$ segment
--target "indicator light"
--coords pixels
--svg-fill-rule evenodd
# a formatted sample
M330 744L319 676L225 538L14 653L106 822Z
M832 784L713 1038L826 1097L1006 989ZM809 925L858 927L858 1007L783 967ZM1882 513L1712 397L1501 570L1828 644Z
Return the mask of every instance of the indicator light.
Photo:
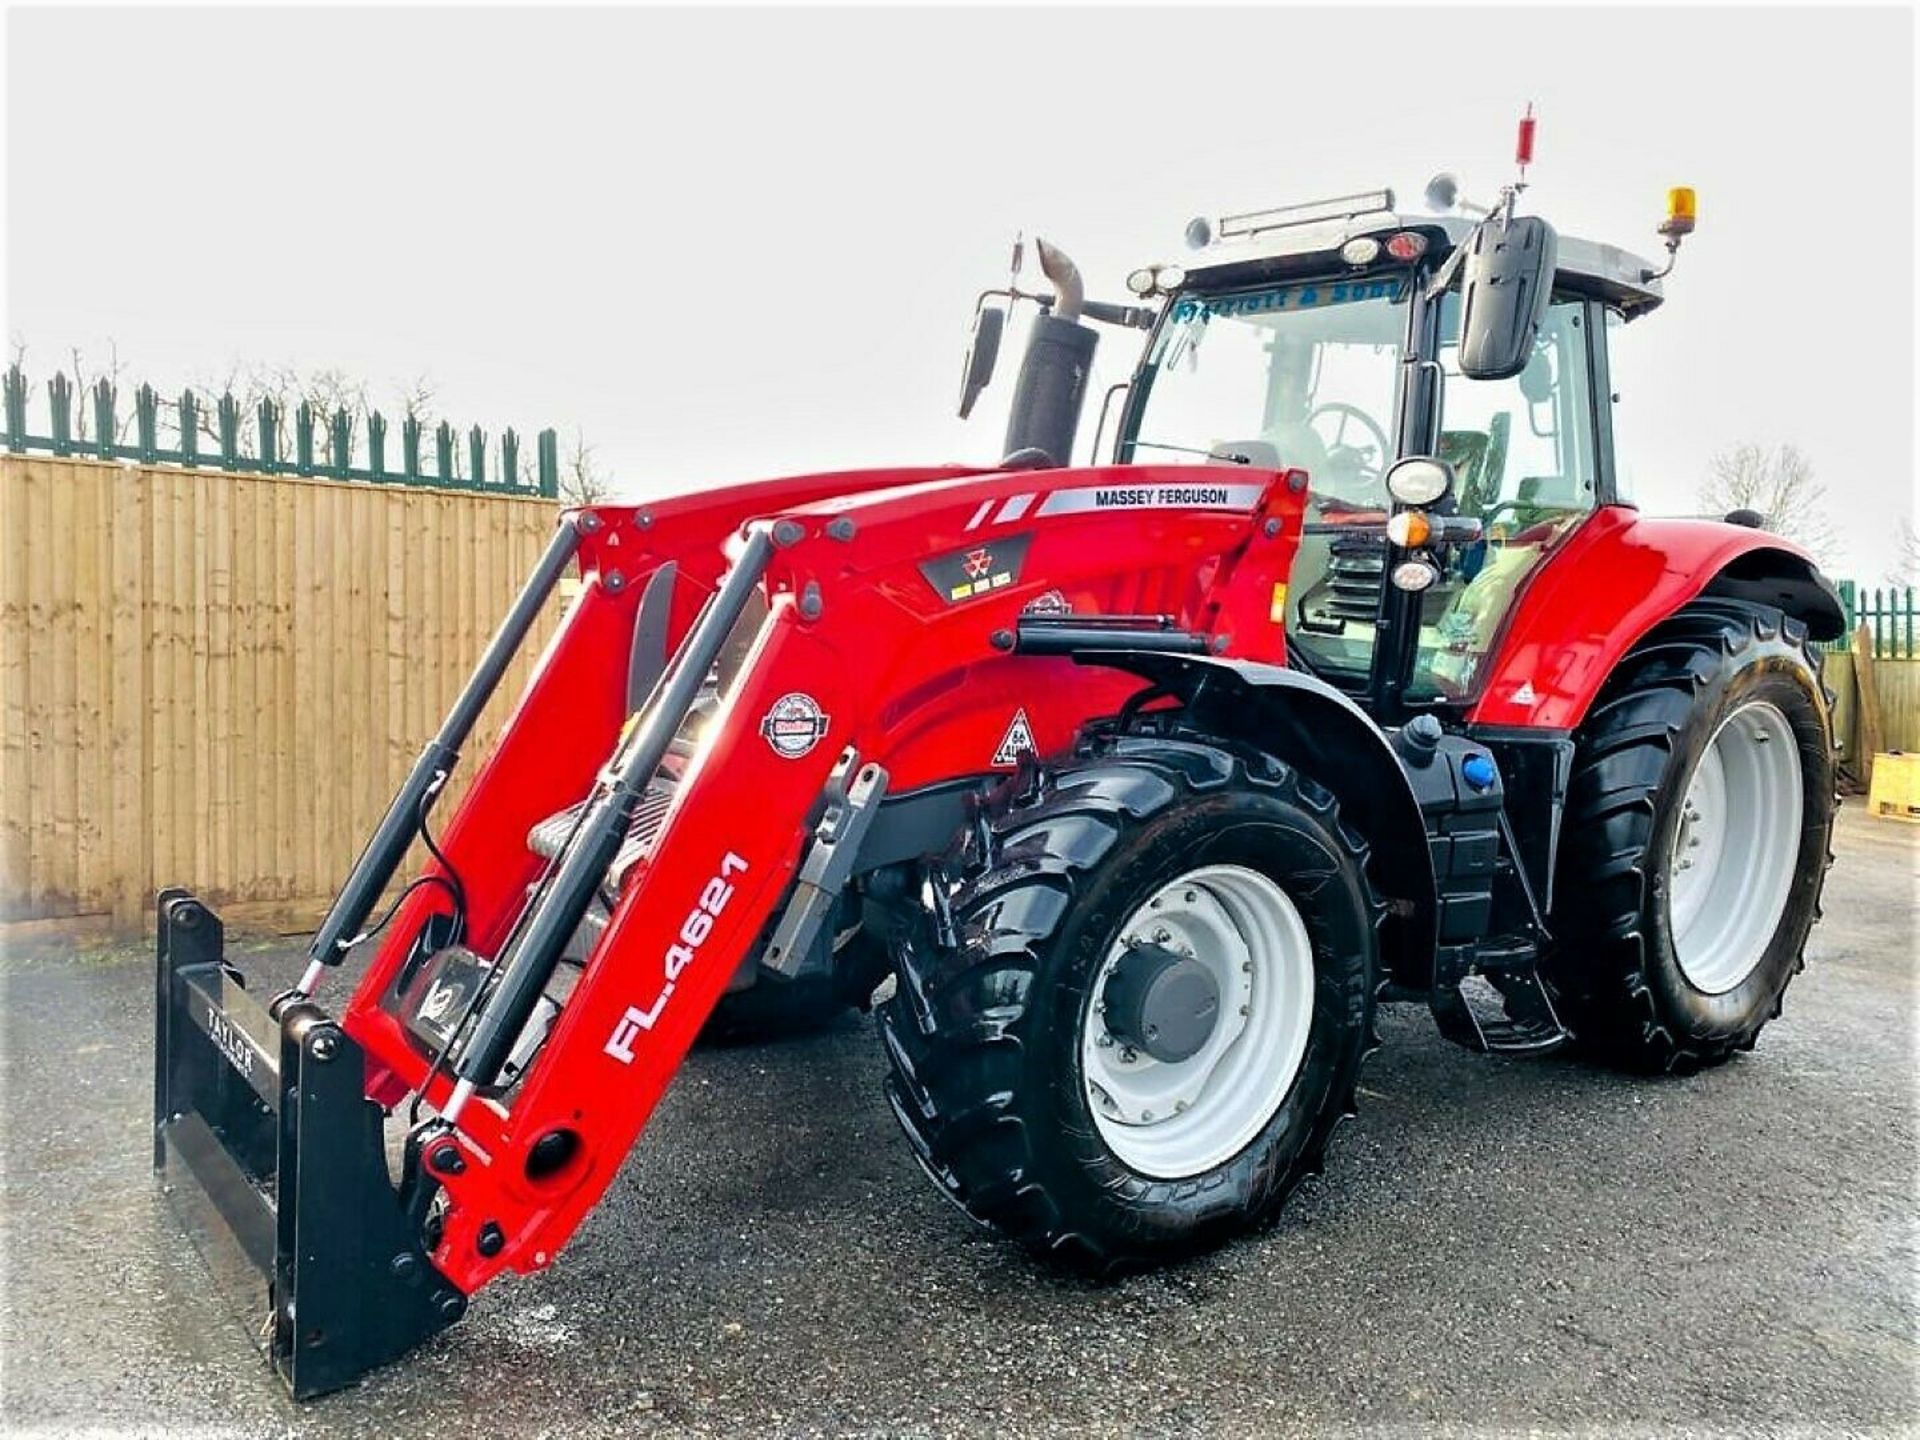
M1422 510L1405 510L1391 517L1386 528L1388 539L1396 546L1403 549L1416 548L1425 544L1432 534L1432 526L1429 516Z

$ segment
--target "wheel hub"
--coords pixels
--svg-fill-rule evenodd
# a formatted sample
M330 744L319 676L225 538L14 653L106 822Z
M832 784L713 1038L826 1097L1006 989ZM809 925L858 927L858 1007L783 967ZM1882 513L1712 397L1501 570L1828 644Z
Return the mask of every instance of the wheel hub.
M1204 1047L1219 1019L1220 987L1212 972L1195 958L1154 943L1132 947L1115 965L1104 989L1107 1029L1118 1042L1142 1050L1159 1062L1176 1063L1189 1059Z
M1278 1108L1302 1064L1312 1020L1315 981L1312 946L1299 913L1282 887L1268 876L1237 865L1209 865L1189 872L1151 894L1122 924L1094 980L1084 1015L1081 1052L1089 1111L1098 1134L1119 1159L1141 1173L1168 1179L1205 1173L1245 1147Z

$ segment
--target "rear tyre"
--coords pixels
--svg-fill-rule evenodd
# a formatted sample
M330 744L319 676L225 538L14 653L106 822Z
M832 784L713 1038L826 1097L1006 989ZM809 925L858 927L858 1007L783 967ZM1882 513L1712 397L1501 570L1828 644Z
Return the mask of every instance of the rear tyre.
M1780 1013L1785 988L1799 969L1824 882L1835 798L1830 725L1817 659L1807 646L1804 627L1772 608L1734 601L1697 601L1654 630L1623 659L1577 736L1551 921L1559 945L1543 966L1565 1019L1584 1048L1616 1064L1643 1071L1691 1071L1752 1047L1761 1028Z
M1117 739L991 804L986 817L991 846L971 844L950 902L958 946L910 945L897 954L899 985L879 1016L892 1067L887 1096L926 1173L969 1214L1041 1255L1100 1276L1196 1251L1272 1220L1302 1177L1319 1171L1331 1133L1353 1109L1357 1068L1372 1046L1379 907L1365 874L1365 848L1340 822L1331 794L1270 757L1186 740Z

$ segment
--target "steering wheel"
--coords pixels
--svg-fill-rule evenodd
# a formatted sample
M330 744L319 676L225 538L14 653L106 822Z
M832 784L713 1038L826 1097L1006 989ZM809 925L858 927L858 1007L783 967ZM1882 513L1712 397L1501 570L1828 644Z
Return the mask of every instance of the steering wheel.
M1318 405L1307 415L1305 423L1325 440L1330 466L1340 479L1367 485L1377 484L1383 478L1386 460L1393 450L1385 433L1369 414L1355 405L1334 401ZM1372 442L1364 445L1348 444L1344 439L1350 422L1354 422L1362 433L1358 438ZM1334 419L1335 423L1330 437L1318 428L1322 418Z

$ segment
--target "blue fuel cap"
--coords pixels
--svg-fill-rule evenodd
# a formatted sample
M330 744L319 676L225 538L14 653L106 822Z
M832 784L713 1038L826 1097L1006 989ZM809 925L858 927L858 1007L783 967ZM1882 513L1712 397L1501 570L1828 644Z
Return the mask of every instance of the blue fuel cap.
M1474 790L1483 792L1492 788L1497 779L1497 770L1490 756L1483 753L1473 753L1463 758L1460 765L1460 774Z

